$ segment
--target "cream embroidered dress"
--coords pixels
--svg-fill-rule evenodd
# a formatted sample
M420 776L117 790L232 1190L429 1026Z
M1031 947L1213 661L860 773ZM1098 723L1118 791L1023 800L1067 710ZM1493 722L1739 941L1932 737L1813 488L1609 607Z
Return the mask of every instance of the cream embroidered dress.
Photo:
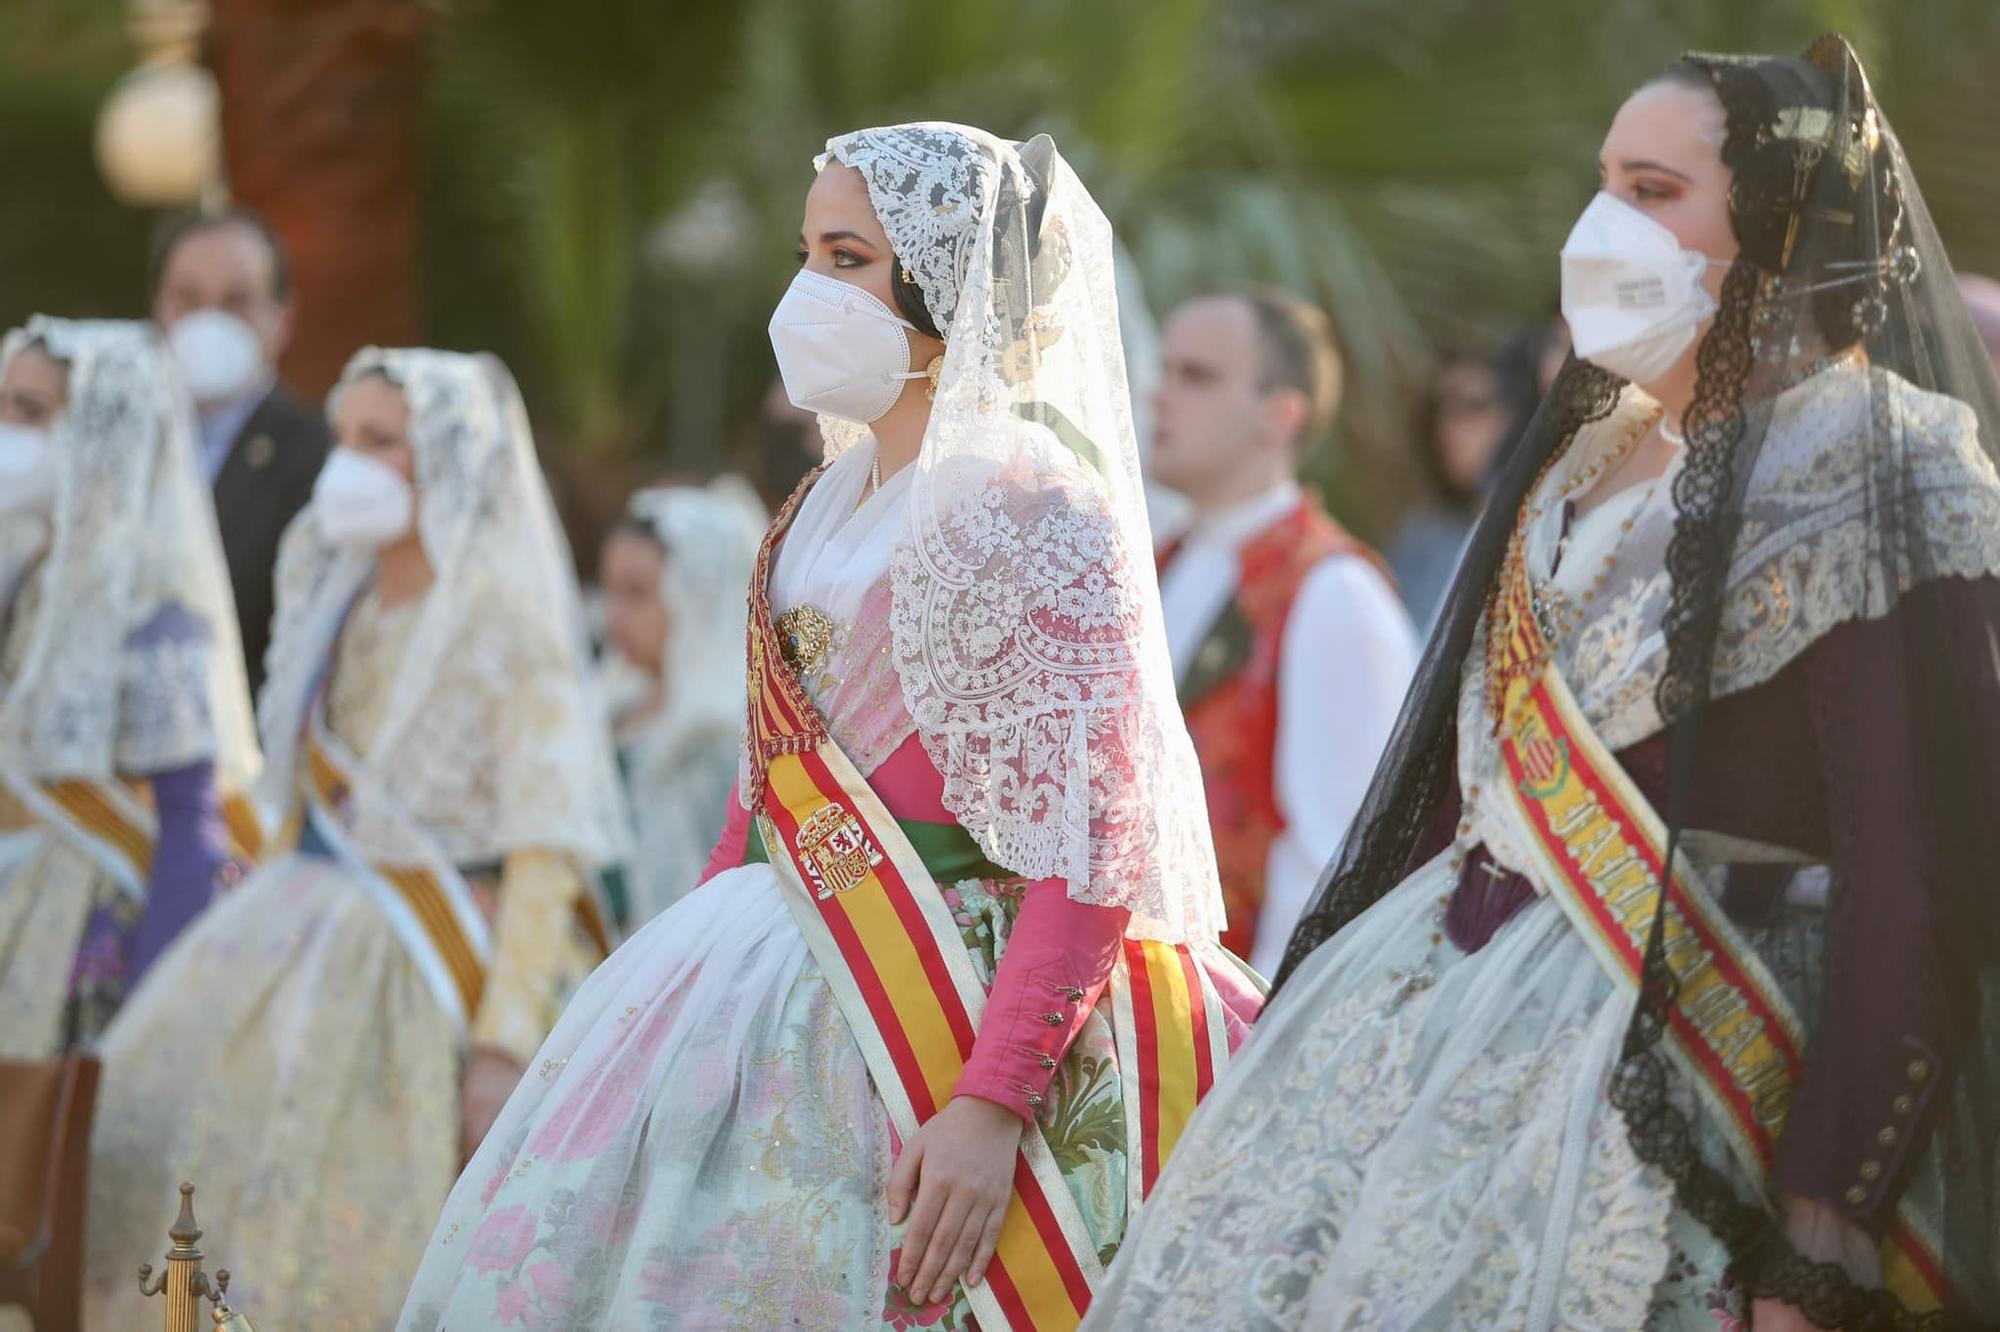
M384 606L368 578L372 560L325 544L309 511L288 534L263 722L285 776L269 793L287 815L292 846L218 904L166 954L106 1036L104 1085L93 1142L88 1304L91 1326L140 1327L158 1315L137 1299L132 1270L157 1254L179 1180L195 1181L210 1263L233 1271L232 1302L261 1326L369 1330L389 1324L459 1165L459 1069L468 1049L495 1048L525 1063L600 950L578 916L587 870L615 847L622 815L605 726L580 692L582 652L574 589L511 388L496 362L441 352L366 352L348 374L385 374L409 395L418 475L418 525L436 580L419 600ZM409 915L384 888L387 867L437 862L462 885L489 948L483 992L470 1012L456 1007ZM346 755L348 788L332 810L309 806L306 733L324 724L324 746Z

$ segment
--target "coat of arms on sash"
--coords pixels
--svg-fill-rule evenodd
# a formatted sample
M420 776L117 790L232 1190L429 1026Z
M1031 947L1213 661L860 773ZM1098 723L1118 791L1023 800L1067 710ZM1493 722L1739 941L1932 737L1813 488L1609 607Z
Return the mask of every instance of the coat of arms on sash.
M872 868L882 862L883 856L854 814L839 804L829 803L817 810L800 825L797 841L798 855L811 880L816 898L823 900L848 891L864 881Z

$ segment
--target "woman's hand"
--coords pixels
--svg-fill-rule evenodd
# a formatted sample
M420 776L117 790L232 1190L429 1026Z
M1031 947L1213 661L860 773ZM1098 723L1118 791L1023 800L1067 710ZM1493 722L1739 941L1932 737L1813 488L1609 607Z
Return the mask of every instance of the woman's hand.
M1786 1237L1796 1252L1809 1261L1839 1264L1854 1283L1866 1289L1881 1284L1879 1249L1865 1231L1847 1220L1833 1204L1786 1194L1782 1199ZM1793 1305L1772 1299L1758 1299L1752 1303L1752 1332L1824 1332Z
M888 1194L892 1224L909 1218L894 1279L915 1302L927 1304L944 1301L956 1281L977 1285L994 1251L1009 1200L1024 1121L1008 1109L974 1096L956 1097L912 1136L891 1171Z
M470 1160L524 1073L526 1068L512 1056L493 1047L479 1047L473 1053L464 1072L461 1094L461 1155L463 1160Z
M1757 1299L1752 1303L1751 1332L1825 1332L1791 1304L1771 1299Z

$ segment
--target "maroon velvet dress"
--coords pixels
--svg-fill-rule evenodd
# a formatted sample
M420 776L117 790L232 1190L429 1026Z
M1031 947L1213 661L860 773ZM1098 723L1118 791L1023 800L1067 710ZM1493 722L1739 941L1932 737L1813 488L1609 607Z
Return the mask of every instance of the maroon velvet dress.
M1910 721L1897 702L1907 698L1905 624L1923 598L1935 598L1963 680L1994 680L1992 626L2000 624L2000 580L1946 580L1918 588L1886 617L1843 625L1826 634L1770 681L1709 705L1683 825L1803 851L1828 866L1827 968L1844 982L1822 994L1804 1076L1779 1144L1775 1181L1782 1192L1827 1203L1873 1233L1886 1224L1907 1173L1936 1123L1939 1099L1971 998L1949 986L1941 873L1918 811L1938 797L1928 773L1913 770ZM1446 914L1446 933L1461 950L1478 951L1535 895L1525 878L1494 866L1481 850L1467 858ZM1795 886L1791 867L1737 865L1727 875L1723 905L1740 925L1754 931L1769 924ZM1616 758L1659 810L1666 812L1669 733L1662 733L1621 751ZM2000 688L1962 701L1983 737L1987 793L2000 793ZM1420 865L1446 848L1460 816L1456 786L1411 862Z

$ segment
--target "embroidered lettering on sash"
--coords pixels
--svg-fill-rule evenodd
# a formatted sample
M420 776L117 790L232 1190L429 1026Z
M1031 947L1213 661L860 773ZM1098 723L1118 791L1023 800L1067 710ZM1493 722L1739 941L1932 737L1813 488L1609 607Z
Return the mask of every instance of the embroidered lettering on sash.
M1594 801L1582 800L1568 806L1557 812L1552 819L1551 828L1558 838L1567 841L1577 836L1595 819L1602 816Z
M1634 869L1643 870L1643 862L1635 850L1626 844L1613 856L1594 870L1593 878L1599 883L1609 888Z

